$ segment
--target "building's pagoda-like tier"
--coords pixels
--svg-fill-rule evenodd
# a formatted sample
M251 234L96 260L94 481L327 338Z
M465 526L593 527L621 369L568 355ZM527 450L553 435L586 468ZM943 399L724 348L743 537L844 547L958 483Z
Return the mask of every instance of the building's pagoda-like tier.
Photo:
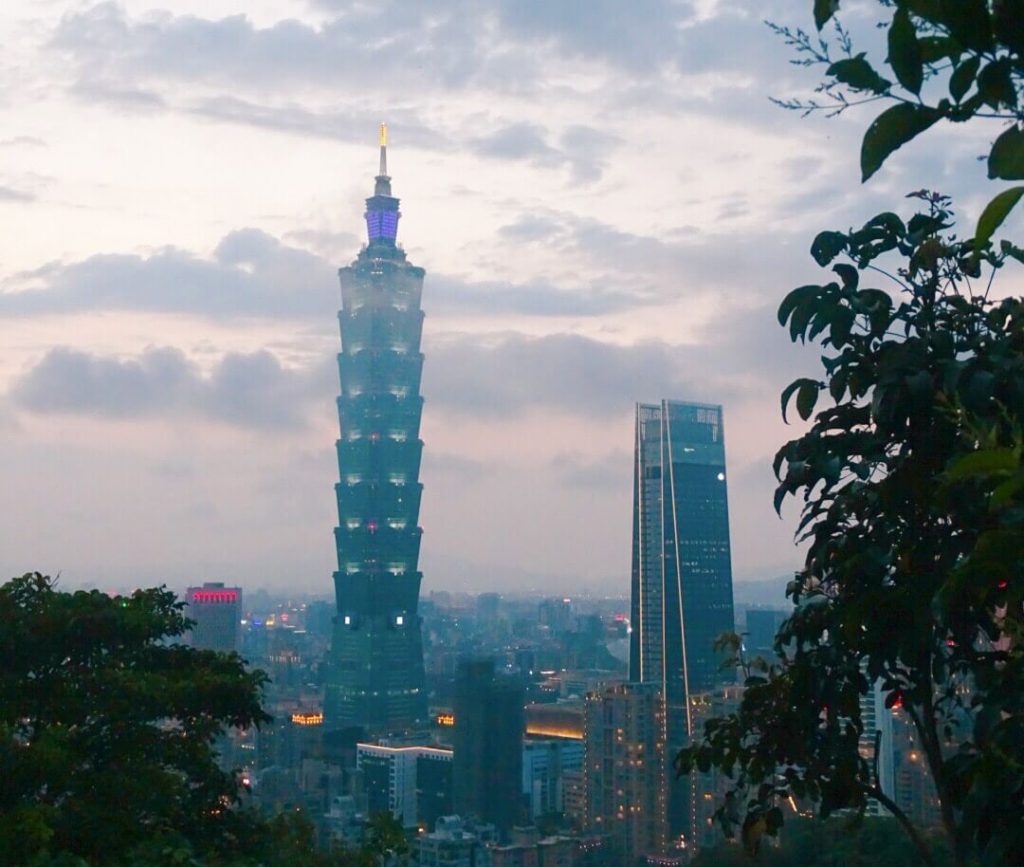
M361 726L369 733L393 732L411 727L426 719L421 634L418 600L421 577L418 566L421 531L418 523L422 487L418 477L423 444L420 438L423 312L420 307L424 270L410 264L396 242L400 201L392 196L386 161L386 131L382 126L380 166L373 196L366 200L367 245L351 265L339 270L343 306L339 313L342 349L338 356L341 391L338 401L340 432L337 449L340 478L336 488L339 523L335 531L338 569L334 576L337 605L325 706L327 726L334 729Z

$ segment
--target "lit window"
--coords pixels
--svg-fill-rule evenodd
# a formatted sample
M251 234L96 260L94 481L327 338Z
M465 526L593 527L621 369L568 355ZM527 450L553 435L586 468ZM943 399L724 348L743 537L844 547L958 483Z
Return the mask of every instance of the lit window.
M351 625L351 616L349 615L345 615L343 620L344 624L344 625L348 626Z
M397 626L400 626L404 625L404 615L397 615L395 621Z

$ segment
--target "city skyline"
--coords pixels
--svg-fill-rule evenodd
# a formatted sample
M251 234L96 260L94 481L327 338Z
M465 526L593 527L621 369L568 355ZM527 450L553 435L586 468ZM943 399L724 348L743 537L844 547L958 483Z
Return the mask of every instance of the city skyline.
M814 371L814 356L791 347L773 314L786 290L821 274L805 253L815 229L874 213L882 197L943 179L948 193L968 189L985 171L953 177L941 154L908 147L871 189L859 190L852 170L862 119L802 122L768 104L767 96L810 91L814 75L792 68L761 17L809 25L809 12L778 1L752 11L717 2L652 3L644 19L618 4L597 4L585 19L500 4L442 4L430 15L384 3L368 9L328 0L261 0L257 3L130 0L122 4L15 2L0 15L0 36L11 49L0 68L3 128L0 209L13 229L0 238L0 314L7 339L0 360L0 462L5 470L0 566L13 575L32 569L62 574L65 586L203 582L319 590L334 567L322 534L332 520L335 268L358 251L357 218L376 123L390 121L406 197L409 255L432 273L424 429L424 589L626 589L629 580L630 434L633 403L660 397L723 402L731 419L730 478L736 577L770 579L798 566L791 515L773 516L770 456L797 429L782 425L777 394L792 377ZM944 132L950 151L981 152L985 130ZM962 200L966 220L982 205L976 195Z

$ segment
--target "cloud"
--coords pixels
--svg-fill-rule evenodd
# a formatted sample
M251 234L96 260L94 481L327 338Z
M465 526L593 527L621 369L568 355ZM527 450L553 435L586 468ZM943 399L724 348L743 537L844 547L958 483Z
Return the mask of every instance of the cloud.
M145 79L153 81L188 80L215 87L263 88L307 84L359 84L372 88L384 78L419 88L430 83L451 88L463 86L487 70L490 45L472 37L479 20L464 9L418 10L398 1L348 7L319 27L294 19L283 19L267 27L259 27L243 13L216 19L162 12L132 19L115 3L103 3L63 16L50 44L72 60L83 79L112 81Z
M28 202L33 201L37 198L34 194L4 186L0 186L0 203L5 202Z
M497 4L504 34L524 40L553 43L565 55L612 63L626 68L633 74L651 73L657 70L660 64L675 58L680 27L692 14L692 4L673 2L669 0L647 0L640 11L630 4L612 0L589 0L585 2L541 3L522 3L515 0L502 0Z
M577 184L591 183L600 179L607 164L607 157L620 139L614 135L589 126L573 125L565 129L560 138L560 147L553 147L548 141L550 134L545 127L524 121L503 126L486 136L474 138L470 143L471 148L478 156L515 161L525 161L536 167L545 168L570 167L572 181Z
M0 140L0 147L8 148L23 147L28 148L43 147L47 147L47 143L42 139L35 136L20 135L11 138Z
M548 145L545 140L545 130L537 125L522 122L501 128L488 136L475 140L473 146L477 153L486 156L515 160L526 159L537 165L556 165L562 163L562 158L556 150Z
M775 225L726 232L720 224L697 231L687 226L650 236L631 232L600 220L564 212L548 211L523 215L498 230L499 236L515 246L538 245L557 255L563 264L571 262L576 274L593 275L589 290L580 289L583 312L593 306L595 313L670 303L686 297L749 298L788 292L788 283L807 271L800 263L811 236L798 228L785 228ZM719 219L738 216L746 206L742 197L723 198ZM809 257L804 260L810 268L815 268Z
M285 369L276 357L267 351L225 354L206 375L178 349L165 347L150 347L136 357L123 358L97 355L65 347L50 349L40 361L15 381L9 395L15 407L39 414L69 414L114 419L191 416L237 426L265 430L302 429L316 377L309 372Z
M176 104L177 109L185 113L223 122L237 123L284 132L311 135L334 140L366 144L366 131L374 129L380 118L379 113L363 108L348 107L312 108L291 102L273 100L262 103L227 94L220 94L215 96L184 100ZM434 150L448 148L451 143L447 137L430 126L416 110L398 107L390 107L387 118L389 127L405 145Z
M560 483L570 487L588 489L600 489L625 490L630 483L633 464L632 455L625 451L616 450L599 457L595 457L575 452L561 453L553 457L549 462L550 469L557 474Z
M0 316L29 316L115 310L189 314L215 320L266 317L313 321L326 326L332 322L339 303L336 268L359 243L353 234L310 231L288 233L290 244L252 227L227 233L208 257L170 246L149 254L100 254L70 264L53 263L15 277L0 295ZM614 280L606 275L565 288L545 279L517 282L480 281L429 273L424 304L429 314L463 314L551 316L597 316L666 300L625 273ZM524 218L499 230L513 244L529 240L576 245L601 268L610 263L598 237L592 241L576 239L575 230L561 217ZM640 240L623 235L618 240L621 255Z
M390 104L389 118L403 141L419 147L450 150L456 142L491 158L526 159L542 167L570 166L575 184L598 179L613 136L575 123L560 131L560 148L534 122L516 121L482 136L466 136L465 129L441 130L441 122L454 123L451 113L438 108L458 93L493 98L509 94L531 98L575 95L617 112L665 102L741 116L756 106L747 97L753 83L784 75L787 68L760 17L719 4L712 15L700 17L693 2L649 0L642 15L616 0L543 4L499 0L412 5L395 0L366 4L319 2L330 15L318 25L287 18L262 27L243 14L216 19L162 12L132 17L115 3L102 3L62 16L49 45L70 63L78 95L135 110L161 107L223 121L353 141L380 118L363 97ZM568 77L552 78L552 69L580 70L581 64L600 84L582 85ZM756 58L765 68L752 76L748 43L756 46ZM766 94L756 93L758 113L768 108ZM785 18L781 2L762 12ZM417 108L396 94L417 93ZM741 111L728 94L743 95Z
M123 310L191 313L215 319L242 317L318 317L327 323L338 306L334 268L324 259L308 251L289 246L258 229L240 229L225 236L208 259L171 246L148 255L102 254L69 265L51 264L13 280L20 288L0 293L0 315L21 316L101 310Z
M713 370L701 363L701 349L675 346L656 341L632 346L618 346L577 335L561 334L539 337L514 333L493 337L461 335L437 338L426 350L423 392L430 404L445 412L482 418L511 417L533 408L555 409L567 414L599 418L628 412L634 401L645 396L686 395L696 399L723 394L724 385Z
M470 281L443 275L428 275L424 305L431 314L463 314L471 313L497 315L510 313L531 316L561 316L590 317L636 308L657 299L636 293L631 289L613 287L602 281L570 288L563 288L542 280L520 283L485 281Z
M460 483L474 483L492 475L495 469L491 464L469 458L464 455L441 451L435 448L426 448L423 453L422 464L422 475L430 477L446 476L455 479Z

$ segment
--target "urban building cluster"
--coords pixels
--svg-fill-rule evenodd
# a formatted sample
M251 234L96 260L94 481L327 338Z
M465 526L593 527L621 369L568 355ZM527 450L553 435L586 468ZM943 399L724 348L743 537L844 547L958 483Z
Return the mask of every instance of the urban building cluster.
M420 457L423 270L411 264L396 239L400 213L387 171L386 137L382 129L379 173L366 207L367 243L352 265L341 269L341 330L335 594L333 599L278 599L213 583L189 589L186 597L195 645L238 652L269 674L268 707L274 721L257 731L232 732L221 746L224 763L244 770L253 802L269 811L301 809L314 821L321 839L359 844L370 816L386 811L407 830L415 863L428 867L611 867L684 864L699 848L721 842L712 815L727 783L716 772L677 780L671 765L676 752L701 733L704 721L737 708L743 689L713 642L722 632L742 631L747 654L769 654L785 611L733 606L723 408L674 400L636 404L631 567L620 598L571 598L432 592L420 600ZM868 697L864 712L871 721L863 749L884 751L878 763L893 797L922 825L934 819L935 799L906 721Z

